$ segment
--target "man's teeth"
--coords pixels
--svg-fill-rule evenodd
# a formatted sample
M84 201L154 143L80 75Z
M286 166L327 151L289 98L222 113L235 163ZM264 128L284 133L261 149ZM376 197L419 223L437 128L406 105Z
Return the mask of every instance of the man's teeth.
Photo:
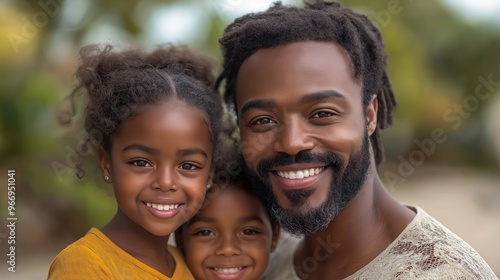
M179 204L166 205L150 203L146 203L147 207L153 208L162 211L166 211L178 208Z
M233 268L212 268L219 273L224 274L231 274L236 273L242 270L244 268L242 267L237 267Z
M316 175L322 172L325 168L326 167L323 167L319 168L313 168L295 171L277 171L277 174L281 177L289 179L301 179Z

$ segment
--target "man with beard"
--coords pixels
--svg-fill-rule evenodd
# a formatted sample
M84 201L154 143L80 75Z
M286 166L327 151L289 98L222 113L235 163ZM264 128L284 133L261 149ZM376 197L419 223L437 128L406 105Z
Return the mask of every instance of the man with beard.
M223 71L218 80L218 87L225 80L225 101L236 114L241 136L243 155L254 185L284 229L295 235L304 237L296 242L288 241L279 245L268 272L266 279L405 279L411 278L434 279L497 279L486 262L467 244L419 208L402 206L388 194L377 172L377 167L383 159L383 150L378 131L387 127L392 123L392 111L396 103L386 71L387 56L379 30L364 16L342 7L337 3L308 1L305 7L287 7L278 3L265 12L247 15L237 19L226 28L220 41L224 55Z

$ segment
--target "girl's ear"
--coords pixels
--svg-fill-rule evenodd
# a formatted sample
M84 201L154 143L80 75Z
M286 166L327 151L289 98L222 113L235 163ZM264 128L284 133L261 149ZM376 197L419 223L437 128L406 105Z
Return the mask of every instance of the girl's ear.
M209 173L208 181L207 182L207 191L212 187L214 183L213 184L213 179L215 175L215 167L212 165L211 169Z
M272 236L271 251L272 253L275 250L280 236L280 226L277 224L273 226Z
M99 146L98 153L98 157L99 159L101 172L105 181L108 183L112 183L112 178L110 170L111 170L111 163L110 154L101 146Z

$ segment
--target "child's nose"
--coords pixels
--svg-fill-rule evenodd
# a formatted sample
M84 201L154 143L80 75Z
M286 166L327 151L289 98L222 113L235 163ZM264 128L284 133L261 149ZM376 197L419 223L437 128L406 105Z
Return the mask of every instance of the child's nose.
M222 237L219 243L216 251L216 255L232 256L241 254L241 249L238 242L237 238L233 237Z
M174 176L174 170L171 170L171 168L166 166L165 167L161 167L159 166L156 171L156 177L154 181L152 182L151 187L154 189L160 189L163 191L177 190L177 187L175 183Z

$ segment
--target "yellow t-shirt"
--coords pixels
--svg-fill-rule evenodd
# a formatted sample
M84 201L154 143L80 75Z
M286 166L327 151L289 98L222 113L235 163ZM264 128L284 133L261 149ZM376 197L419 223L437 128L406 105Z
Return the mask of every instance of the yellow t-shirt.
M140 279L144 280L155 279L188 280L195 280L185 263L181 254L177 248L169 245L167 250L170 252L174 259L176 264L174 272L171 278L148 266L135 258L120 248L104 235L101 231L96 228L92 228L84 237L70 245L57 255L52 263L48 275L48 280L69 279Z

